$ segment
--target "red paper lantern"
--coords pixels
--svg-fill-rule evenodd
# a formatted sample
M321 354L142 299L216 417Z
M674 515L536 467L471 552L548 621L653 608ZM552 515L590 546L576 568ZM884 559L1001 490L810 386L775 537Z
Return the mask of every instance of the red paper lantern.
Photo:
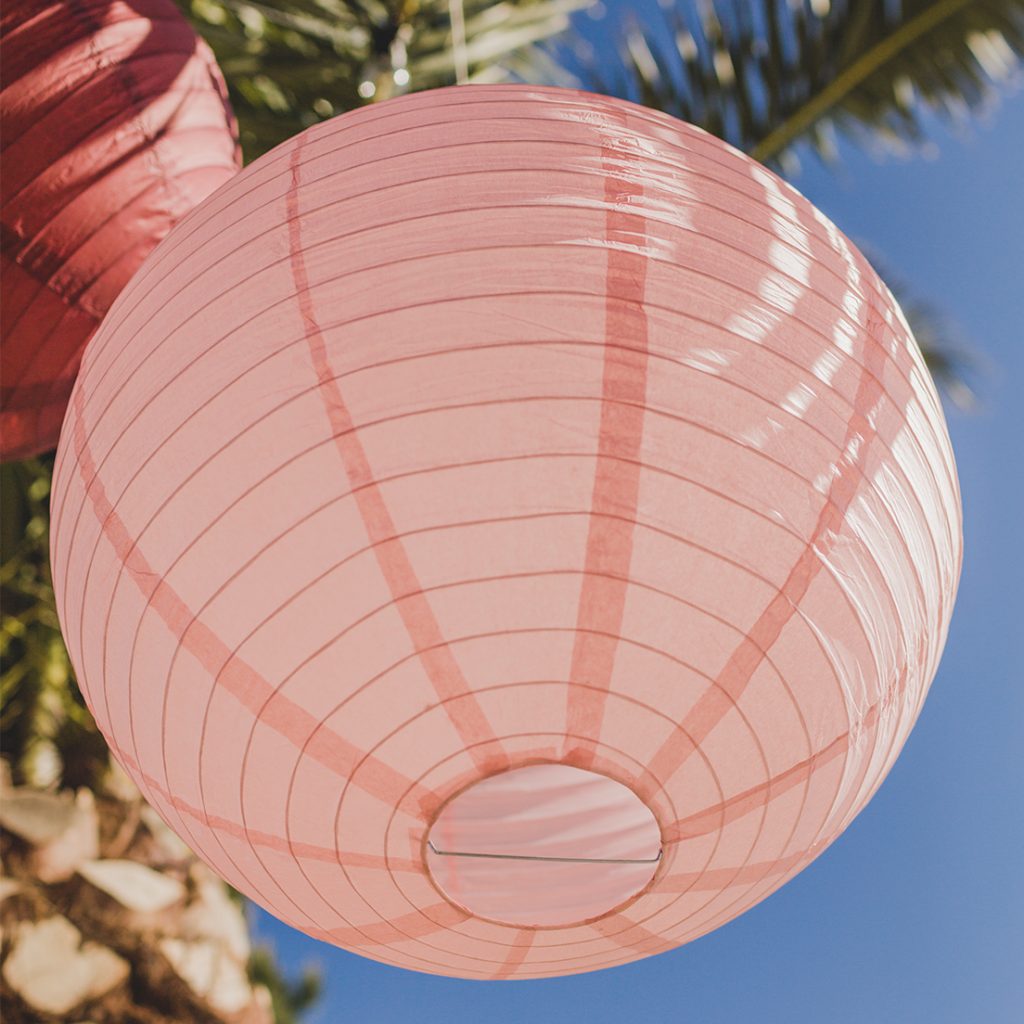
M7 0L2 13L2 242L2 399L0 457L21 458L55 447L83 348L114 299L151 250L172 226L239 169L239 155L225 86L212 55L170 0Z
M632 104L565 90L505 87L464 87L402 98L313 127L250 166L174 233L124 292L86 355L59 452L53 506L53 566L64 633L87 700L118 757L171 825L226 879L293 926L364 955L417 970L479 978L547 976L602 968L668 949L711 930L764 898L826 847L866 803L894 761L920 708L944 643L961 559L960 508L953 460L936 391L895 300L843 234L786 183L706 133Z

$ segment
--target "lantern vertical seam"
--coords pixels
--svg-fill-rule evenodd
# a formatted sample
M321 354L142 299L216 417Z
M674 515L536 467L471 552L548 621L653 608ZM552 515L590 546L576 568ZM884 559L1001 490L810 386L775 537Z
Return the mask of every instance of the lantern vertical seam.
M536 934L534 929L524 928L519 931L505 960L492 977L497 980L510 978L516 974L528 955L533 944Z
M707 834L783 794L812 774L819 768L845 753L850 743L851 729L841 734L809 757L774 775L765 781L736 795L667 825L664 843L669 844ZM895 686L870 707L860 723L862 729L873 728L878 722L883 704L899 698L904 688L907 670L905 665ZM705 827L705 823L712 817L719 819L710 827Z
M855 420L859 417L866 418L868 428L858 433L855 421L849 424L841 455L831 467L833 479L842 472L841 466L845 457L850 469L860 473L848 482L854 497L863 482L868 480L868 450L874 440L885 443L873 425L874 418L878 416L885 397L893 398L891 390L887 391L882 382L886 365L886 348L881 344L886 327L874 306L869 305L869 312L861 332L864 342L860 377L852 411ZM805 863L815 858L843 829L842 823L851 806L857 803L861 785L874 756L861 756L859 772L854 785L843 787L848 757L856 730L875 729L875 743L878 739L879 710L893 693L903 693L909 666L905 658L902 669L889 693L880 692L878 700L858 721L852 721L850 705L846 705L847 728L841 737L822 751L831 755L817 764L810 764L803 780L805 798L813 775L819 767L832 761L832 754L844 756L844 760L832 799L813 838L805 846ZM734 870L736 880L750 880L744 892L720 909L710 921L728 921L731 908L742 899L759 900L782 884L783 879L768 882L769 890L750 896L772 873L771 864L762 872L761 877L752 879L746 861ZM759 790L764 793L764 799L744 809L737 807L740 814L726 817L731 808L723 802L717 809L721 817L720 829L739 816L760 806L767 808L768 803L791 787L787 784L779 791L776 784L782 777L778 775L746 794L756 796ZM862 402L865 393L861 387L870 379L874 381L870 412L862 413ZM758 844L766 820L763 815L755 839L748 852L748 858ZM783 848L787 849L797 827L798 818ZM832 490L822 512L831 507ZM813 566L815 573L821 569L824 558ZM713 926L706 919L702 927L706 930ZM738 711L739 690L733 701ZM832 833L825 839L820 838L827 829ZM872 348L876 330L878 345ZM762 660L768 657L766 648L762 653ZM831 533L837 535L842 523ZM847 458L850 450L855 458ZM731 882L722 887L731 888ZM891 361L888 366L899 365ZM858 456L862 456L858 467Z
M751 872L747 871L750 857L758 846L767 822L770 804L779 796L797 786L801 786L799 808L792 822L789 832L781 846L779 856L788 848L801 825L806 808L813 775L820 766L831 762L832 757L819 761L819 754L811 740L799 700L795 700L790 688L782 678L783 687L793 702L794 709L801 720L808 749L804 772L792 767L774 775L766 771L767 778L761 783L728 800L723 799L713 806L692 816L704 818L705 834L718 834L719 839L728 825L749 813L761 811L753 841L749 844L746 855L739 865L727 869L710 869L713 874L719 870L725 870L725 874L717 877L746 879L749 883L742 894L716 913L719 917L760 883L768 875L767 871L751 879ZM806 270L806 278L787 267L780 268L777 258L769 258L771 268L762 280L758 292L763 296L769 280L776 278L779 270L783 269L790 280L806 286L790 296L792 303L790 313L794 316L806 306L815 290L815 275L820 273L821 265L814 263ZM771 198L773 187L763 173L752 167L752 178L761 183L770 213L771 225L769 229L777 239L779 208L786 210L786 202L776 187L777 198L774 203ZM793 217L792 229L801 231L807 246L818 231L814 222L807 223L806 211L790 206L789 211ZM679 834L680 819L666 827L666 849L677 849L676 843L693 837ZM842 775L845 770L845 762L830 807L821 819L815 835L819 836L831 820L831 809L840 795ZM739 716L744 717L739 705L740 696L723 691L721 695L728 697ZM830 663L842 696L843 689L833 657L822 648ZM685 916L684 921L688 921L704 912L709 903L705 902ZM773 335L779 325L774 312L769 333ZM709 868L713 856L694 877L700 878ZM846 754L849 745L840 744L835 754ZM764 649L762 659L772 664L770 654ZM846 452L845 438L836 461ZM849 714L847 709L847 728L842 735L847 735L850 729ZM851 412L856 412L857 395L851 405ZM732 888L733 882L724 882L722 889ZM693 884L684 890L694 889L699 891L700 887ZM720 676L714 683L718 687L722 681ZM749 316L749 309L743 314Z
M842 455L832 467L833 483L821 515L827 512L836 513L841 518L857 494L861 484L867 480L867 452L875 440L884 441L872 424L887 394L892 397L883 384L888 349L882 342L887 328L880 313L872 307L863 328L864 353L857 393L853 405L853 418L849 425ZM808 781L818 768L849 751L855 732L874 730L877 744L883 708L902 695L906 687L909 664L905 659L902 668L890 689L880 693L877 700L858 721L852 722L845 732L812 756L805 772L798 773ZM852 806L863 806L866 801L859 798L864 780L873 761L871 756L861 758L859 770L854 784L846 788L846 799L840 800L843 791L842 778L821 825L800 859L806 864L819 855L844 830ZM729 800L691 817L698 817L717 812L723 818L719 827L757 807L766 805L802 779L787 780L792 768L767 780L762 784L738 796L741 801L745 797L755 799L763 793L763 799L744 808L736 805L737 813L727 814L734 807ZM761 878L749 880L747 894L772 874L787 873L788 867L777 867L792 858L780 857L775 861L762 863ZM849 492L838 510L834 498L835 484L844 473L843 461L848 469L854 471L853 479L846 481ZM678 836L680 821L668 827L672 838L665 841L675 843L691 836ZM736 884L749 879L748 864L735 869ZM733 900L711 920L729 919L728 911L738 900ZM820 557L813 567L812 579L825 563ZM770 892L782 885L785 879L778 879L771 883ZM813 535L808 544L808 552L816 546ZM896 728L890 741L890 748L900 730ZM870 409L866 412L861 410L868 403L866 396L870 396ZM831 835L821 838L831 822ZM768 657L767 647L762 650L760 660ZM838 532L838 528L829 531L834 537ZM779 782L786 782L781 789L776 788ZM717 926L705 924L705 930ZM762 898L769 893L761 893L756 899ZM806 589L796 598L801 599ZM736 693L734 703L740 698ZM684 756L693 752L692 747Z
M317 319L302 248L301 216L298 198L301 158L307 136L300 135L290 157L291 184L286 196L290 264L297 304L325 412L331 427L332 435L380 569L414 649L449 718L482 773L491 774L509 766L509 760L482 707L443 636L440 625L421 586L374 475L350 411L327 359L327 343Z
M590 923L591 927L616 946L623 949L630 949L642 955L652 955L666 951L678 945L678 941L670 939L651 931L642 925L631 920L622 914L611 917L604 917ZM626 927L618 930L612 930L612 921L624 923Z
M743 641L735 648L719 674L715 685L707 690L685 717L682 732L672 732L649 763L652 771L664 783L682 766L699 743L712 731L742 694L750 680L795 613L799 604L825 563L818 549L820 545L830 546L829 535L836 536L841 529L843 518L865 477L862 469L868 449L877 434L871 418L885 393L880 376L884 368L886 353L881 337L884 326L877 312L871 312L864 333L865 356L853 410L842 453L832 466L833 478L816 524L802 551L779 590L762 612Z
M306 740L301 731L314 724L309 713L278 692L244 660L230 653L226 660L220 656L228 649L202 622L198 621L186 604L161 575L152 568L107 497L102 483L93 470L93 460L85 438L83 408L83 389L78 387L74 394L76 416L72 435L77 462L85 490L101 530L139 590L147 600L146 610L154 609L178 641L214 676L214 685L221 686L245 707L262 713L272 703L277 713L261 718L267 726L300 747ZM366 757L365 753L336 733L329 732L313 757L343 778L348 776L348 764ZM377 773L368 776L359 787L381 800L388 801L415 784L383 762L377 766L381 777L374 783ZM322 723L315 723L315 729L323 729ZM386 777L388 785L381 785Z
M644 186L623 167L630 159L623 141L611 136L606 139L600 152L604 174L605 237L607 247L604 356L598 446L590 516L567 695L566 734L589 737L589 741L565 750L565 762L586 769L591 765L602 724L607 693L611 683L627 595L642 468L641 457L648 369L648 325L644 302L648 258L642 249L647 237L644 214L622 208L644 197Z

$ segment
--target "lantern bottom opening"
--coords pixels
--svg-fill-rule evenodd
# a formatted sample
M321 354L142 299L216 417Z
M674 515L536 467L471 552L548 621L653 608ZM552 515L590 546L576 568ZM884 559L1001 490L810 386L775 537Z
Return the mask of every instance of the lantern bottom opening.
M446 803L429 830L424 853L427 869L439 891L453 904L475 916L520 927L562 927L598 918L625 904L650 884L661 858L661 831L651 809L630 789L605 775L554 762L522 766L476 781Z

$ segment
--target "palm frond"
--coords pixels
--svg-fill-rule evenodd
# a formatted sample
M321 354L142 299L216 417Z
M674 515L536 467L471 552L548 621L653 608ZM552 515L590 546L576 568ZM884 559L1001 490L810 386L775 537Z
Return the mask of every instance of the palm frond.
M677 0L646 22L627 20L620 41L618 61L591 62L583 71L584 84L610 94L624 96L700 125L765 163L780 163L797 142L809 142L824 158L833 155L836 134L902 147L926 138L926 113L956 121L991 97L994 86L1013 76L1024 47L1024 0L759 0Z
M886 280L898 301L920 348L926 364L939 390L953 406L964 412L974 412L980 405L979 395L973 382L982 375L983 365L975 349L965 341L961 332L946 313L935 304L922 298L900 281L887 276Z
M246 157L251 159L310 125L344 111L403 91L428 89L456 82L449 0L181 0L189 17L212 47L228 82ZM527 54L536 44L568 29L570 14L590 0L504 0L498 4L479 0L462 0L465 29L465 56L470 79L493 81L519 76L532 66Z

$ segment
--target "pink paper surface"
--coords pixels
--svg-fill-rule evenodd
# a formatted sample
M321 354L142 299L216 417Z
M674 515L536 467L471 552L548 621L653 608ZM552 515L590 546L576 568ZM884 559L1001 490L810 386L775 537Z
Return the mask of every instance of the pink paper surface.
M366 108L314 127L244 169L158 247L116 302L85 356L58 454L52 514L53 568L62 627L83 691L112 748L168 822L227 880L287 922L327 941L404 968L475 978L540 977L599 969L672 948L719 926L767 896L830 844L869 799L898 755L924 699L946 636L961 560L960 504L950 443L930 375L891 294L844 236L785 182L702 131L628 103L560 89L497 86L438 90ZM488 921L443 894L428 864L427 834L449 800L479 779L548 761L607 776L634 793L656 818L662 853L652 880L634 899L597 918L558 926ZM523 887L521 864L486 882L506 906Z

